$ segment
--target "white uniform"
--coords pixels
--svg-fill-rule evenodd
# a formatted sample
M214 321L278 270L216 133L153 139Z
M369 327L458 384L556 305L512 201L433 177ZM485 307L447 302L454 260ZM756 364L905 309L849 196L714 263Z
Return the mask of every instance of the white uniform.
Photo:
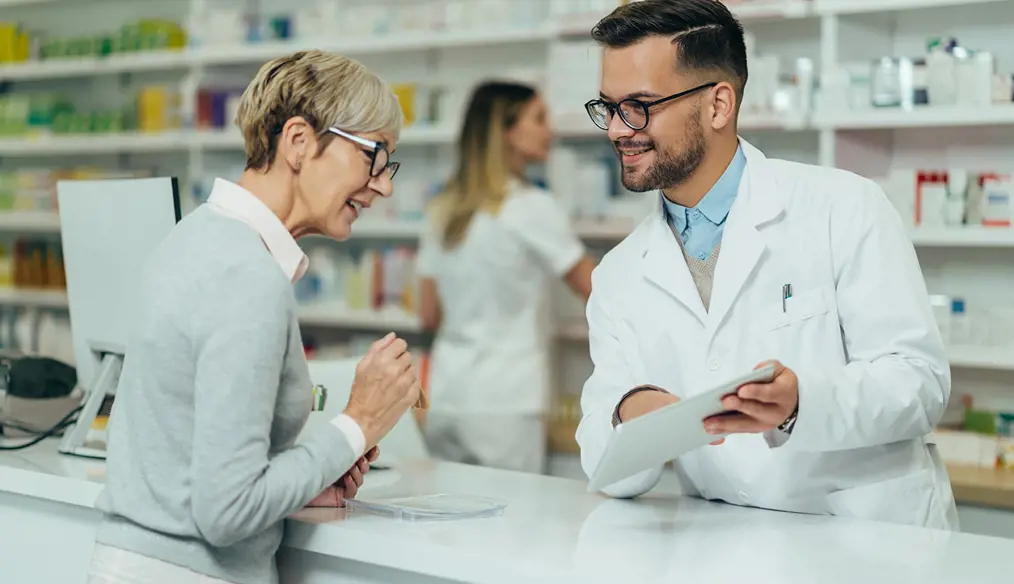
M444 315L432 349L429 384L432 409L427 417L426 432L430 448L438 457L514 470L543 472L545 457L544 418L550 394L550 345L553 330L546 311L551 281L565 275L584 255L583 245L571 229L568 217L552 197L538 188L512 181L508 197L498 214L476 213L462 242L452 249L443 249L440 229L432 223L422 237L417 263L418 275L435 279Z
M611 415L621 396L636 385L653 384L685 397L755 367L761 361L777 358L799 375L799 414L791 437L778 432L732 435L722 446L703 448L680 457L675 466L687 493L736 504L807 513L830 514L941 528L957 528L956 511L948 477L930 437L951 394L949 365L914 249L895 210L874 182L844 171L768 159L743 140L748 165L724 231L709 312L705 310L678 245L660 209L607 255L595 272L588 314L593 372L584 389L578 438L584 470L592 473L612 432ZM609 487L606 494L619 497L636 496L652 489L661 475L661 467ZM786 283L793 288L783 310L782 293Z

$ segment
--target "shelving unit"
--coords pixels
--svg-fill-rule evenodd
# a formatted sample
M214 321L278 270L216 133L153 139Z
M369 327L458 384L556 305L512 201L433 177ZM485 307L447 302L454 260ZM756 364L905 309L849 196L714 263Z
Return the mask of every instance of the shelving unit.
M66 293L61 291L41 290L20 289L0 288L0 306L15 306L64 309L68 307L68 301Z
M340 304L320 303L301 307L299 313L300 322L305 326L326 327L338 327L349 329L376 332L381 331L385 332L392 331L403 333L412 333L421 331L421 325L418 316L393 308L386 308L378 311L368 310L351 310Z
M60 228L59 216L55 213L47 212L30 212L21 211L0 213L0 232L10 232L22 234L35 233L54 233L59 232Z

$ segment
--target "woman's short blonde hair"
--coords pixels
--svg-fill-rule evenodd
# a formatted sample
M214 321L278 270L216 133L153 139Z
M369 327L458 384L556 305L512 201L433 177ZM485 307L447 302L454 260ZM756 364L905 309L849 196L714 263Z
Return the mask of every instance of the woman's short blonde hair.
M326 128L333 126L348 132L384 132L398 138L403 122L402 110L392 90L384 81L353 59L321 51L302 51L264 64L241 97L236 122L244 137L247 169L265 169L273 163L277 150L277 141L284 124L292 117L300 116L313 126L320 140L320 149L324 150L334 137Z

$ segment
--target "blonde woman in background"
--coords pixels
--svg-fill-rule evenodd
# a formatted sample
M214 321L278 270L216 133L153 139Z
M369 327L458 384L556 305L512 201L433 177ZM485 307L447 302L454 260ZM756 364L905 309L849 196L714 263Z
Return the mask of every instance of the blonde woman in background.
M292 284L307 270L307 259L295 239L312 233L347 240L352 224L376 197L390 197L398 164L390 160L403 120L391 88L359 64L340 56L315 51L298 53L266 64L243 94L236 121L245 139L247 169L236 183L218 179L207 203L184 218L154 255L141 280L140 316L131 337L110 423L107 485L96 505L104 514L89 575L94 584L159 584L278 581L274 557L282 539L284 518L309 503L339 506L360 487L377 444L420 395L419 379L404 342L390 335L374 344L358 366L346 412L296 442L312 408L311 382L303 350Z
M418 256L423 327L435 331L429 386L431 407L424 426L433 455L444 459L528 472L545 471L545 416L550 394L550 366L551 318L547 311L551 280L562 278L581 299L586 301L591 290L590 276L594 265L571 228L569 218L552 197L525 179L526 166L547 160L553 138L545 102L533 88L521 84L492 82L479 86L471 97L458 146L458 168L443 192L433 201Z

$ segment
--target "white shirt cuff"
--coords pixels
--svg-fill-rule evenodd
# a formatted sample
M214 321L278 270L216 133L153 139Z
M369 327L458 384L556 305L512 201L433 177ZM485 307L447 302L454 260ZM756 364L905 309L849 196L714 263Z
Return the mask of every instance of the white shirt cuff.
M366 442L365 436L361 428L357 422L346 414L340 414L330 422L345 434L353 451L356 455L357 459L365 454Z

